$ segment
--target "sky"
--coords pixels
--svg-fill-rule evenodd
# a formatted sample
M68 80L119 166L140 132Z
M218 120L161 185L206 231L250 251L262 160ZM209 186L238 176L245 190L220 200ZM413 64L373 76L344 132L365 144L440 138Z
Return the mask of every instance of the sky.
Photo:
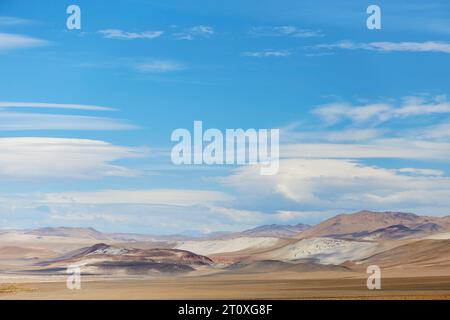
M0 0L0 228L34 228L51 226L92 227L102 231L162 234L199 234L220 231L236 231L264 224L317 223L336 214L367 210L412 212L425 215L444 216L450 214L450 5L447 0L371 1L292 0L162 1L139 0L97 1ZM216 165L176 166L171 162L172 132L180 127L192 131L195 120L202 121L205 128L230 129L280 129L280 168L276 175L262 176L257 165ZM366 8L373 3L381 8L381 30L368 30ZM81 30L69 30L66 25L69 5L78 5L81 10Z

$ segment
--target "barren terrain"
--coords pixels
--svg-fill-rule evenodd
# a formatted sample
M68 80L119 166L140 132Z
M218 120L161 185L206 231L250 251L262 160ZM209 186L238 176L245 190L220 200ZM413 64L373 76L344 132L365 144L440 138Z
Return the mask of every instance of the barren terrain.
M198 238L164 237L157 238L145 235L105 234L92 229L49 228L34 230L4 230L0 232L0 299L450 299L450 245L448 219L420 217L412 214L362 212L342 217L336 217L308 229L302 224L300 232L293 237L288 236L293 226L262 226L254 231ZM378 265L381 270L381 290L367 290L367 266ZM75 266L81 270L81 290L69 290L66 285L67 269ZM281 237L265 236L279 234L283 230ZM342 226L341 222L352 226Z

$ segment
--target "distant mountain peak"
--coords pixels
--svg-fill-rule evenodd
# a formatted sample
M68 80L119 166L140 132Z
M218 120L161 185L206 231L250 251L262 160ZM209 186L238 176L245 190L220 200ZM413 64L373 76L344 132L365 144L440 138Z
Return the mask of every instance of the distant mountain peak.
M341 214L324 221L299 234L297 237L301 238L323 236L350 236L354 235L359 236L364 235L368 235L374 232L381 233L391 233L395 230L396 236L400 236L400 231L406 234L407 229L411 229L408 233L416 232L421 234L435 230L448 229L449 225L444 218L421 216L411 213L388 211L381 212L364 210L353 213ZM424 226L419 228L420 224Z
M102 233L91 227L87 228L75 227L43 227L45 228L40 228L32 230L27 231L26 234L30 234L38 236L47 236L64 237L83 238L103 240L108 240L109 238L107 235Z
M246 230L240 233L241 235L257 237L292 237L301 232L311 227L305 224L300 223L295 225L284 225L278 224L264 225L256 227L255 228Z

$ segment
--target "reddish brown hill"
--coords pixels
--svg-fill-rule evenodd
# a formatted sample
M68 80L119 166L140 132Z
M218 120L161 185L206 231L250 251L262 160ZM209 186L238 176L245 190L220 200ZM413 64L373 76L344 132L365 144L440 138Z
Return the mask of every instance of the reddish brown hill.
M419 216L411 213L391 212L383 212L361 211L353 214L342 214L329 219L298 234L296 238L305 238L323 236L350 236L357 233L369 233L392 226L403 226L408 228L420 228L421 232L422 235L427 232L431 233L436 231L449 230L450 226L450 217L441 218L437 217ZM426 228L419 227L428 225L434 227L427 231Z

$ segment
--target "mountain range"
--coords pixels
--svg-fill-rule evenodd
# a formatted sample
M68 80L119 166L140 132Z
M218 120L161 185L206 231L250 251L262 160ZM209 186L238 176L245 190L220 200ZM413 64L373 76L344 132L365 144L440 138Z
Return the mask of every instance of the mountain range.
M294 225L271 224L261 226L235 233L218 231L210 234L197 236L175 235L158 235L123 233L104 233L91 228L49 227L23 231L15 230L26 234L40 236L49 236L117 241L181 241L203 239L214 239L244 237L304 238L317 237L349 238L358 239L398 239L410 236L421 236L450 230L450 216L442 217L421 216L412 213L360 211L355 213L338 215L313 226L301 223Z

